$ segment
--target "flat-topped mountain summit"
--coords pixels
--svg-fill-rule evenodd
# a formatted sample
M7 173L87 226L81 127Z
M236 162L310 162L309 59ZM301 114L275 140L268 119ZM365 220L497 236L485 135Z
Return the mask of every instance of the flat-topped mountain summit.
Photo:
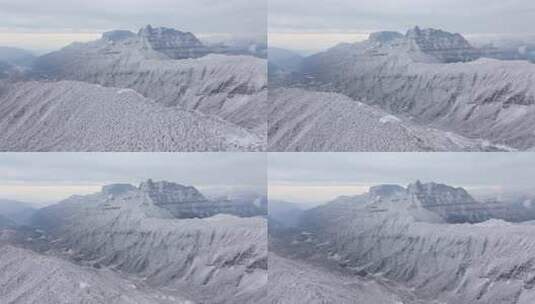
M139 31L138 35L144 46L165 54L173 59L180 59L201 57L209 53L210 51L195 35L189 32L183 32L171 28L161 27L154 28L150 25L148 25Z
M405 187L397 185L379 185L371 187L367 193L351 197L343 196L334 200L326 205L340 206L344 208L355 208L361 214L381 212L395 214L403 214L402 218L411 218L416 221L429 222L458 223L480 223L491 219L504 220L512 222L522 222L535 219L535 209L524 203L525 199L517 202L481 201L473 197L468 191L461 187L454 187L444 184L431 182L427 183L417 181Z

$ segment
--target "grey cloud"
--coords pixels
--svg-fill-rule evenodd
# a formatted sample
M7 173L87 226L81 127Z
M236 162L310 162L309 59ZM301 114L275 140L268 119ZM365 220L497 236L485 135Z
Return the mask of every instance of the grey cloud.
M0 0L0 5L2 9L0 13L0 27L9 28L20 28L32 30L52 29L57 30L92 30L96 31L114 29L118 28L135 30L147 24L167 26L200 33L261 34L266 33L267 13L266 2L262 0L231 0L227 1L207 0L112 0L73 1L69 0L50 0L45 2L34 0Z
M252 153L1 153L0 158L0 183L5 184L15 183L32 184L50 184L54 185L101 184L120 182L138 183L146 179L167 180L185 184L208 187L248 187L256 189L264 189L266 182L266 161L264 155Z
M384 0L380 1L372 0L296 0L292 1L276 0L271 0L269 10L270 14L269 23L270 31L319 31L323 32L336 31L383 30L383 29L404 31L408 28L418 25L445 29L453 32L468 33L533 33L532 21L535 16L535 2L528 0L475 0L471 1L451 0Z

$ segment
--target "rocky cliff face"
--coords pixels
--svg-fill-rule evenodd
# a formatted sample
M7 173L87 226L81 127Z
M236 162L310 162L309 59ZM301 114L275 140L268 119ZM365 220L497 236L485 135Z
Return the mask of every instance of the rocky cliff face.
M164 54L173 59L181 59L202 57L209 53L209 49L203 45L201 41L191 33L178 31L174 29L162 27L154 28L150 25L148 25L141 29L138 34L140 40L143 46Z
M411 204L423 208L430 210L435 213L439 214L446 222L454 223L459 222L481 222L490 219L490 215L488 207L478 202L462 188L454 188L446 185L433 183L423 184L419 182L409 185L407 190Z
M457 33L453 34L445 31L428 28L429 29L421 29L417 27L408 31L405 37L409 45L410 51L414 52L419 51L432 56L440 62L447 63L472 61L480 57L480 53L476 48L472 47L468 41L461 35Z

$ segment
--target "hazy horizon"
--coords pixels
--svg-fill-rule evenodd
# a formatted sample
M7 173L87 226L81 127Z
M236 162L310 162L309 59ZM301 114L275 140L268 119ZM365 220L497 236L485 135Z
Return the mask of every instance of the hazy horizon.
M416 181L441 183L456 187L463 187L475 197L499 197L513 193L535 195L534 185L531 181L535 180L535 173L528 169L535 166L535 159L522 153L410 153L309 153L303 155L292 153L271 153L269 157L268 195L270 200L280 200L304 204L315 204L332 200L339 196L363 194L372 186L383 184L394 184L405 186Z
M73 195L82 195L98 192L104 184L127 183L138 186L140 182L150 179L157 181L163 180L196 187L205 194L210 196L230 194L236 192L254 191L260 194L266 192L266 156L252 153L93 153L3 153L0 157L0 199L16 200L44 206L58 202Z
M496 0L486 1L480 0L468 2L457 0L436 0L432 1L412 0L388 0L380 2L369 0L339 0L327 2L318 0L306 1L302 0L289 2L281 0L270 1L268 26L270 46L293 50L303 53L319 52L342 42L349 43L366 40L370 33L380 31L397 31L403 33L415 26L435 28L468 36L475 36L532 35L531 22L535 16L535 3L525 0L518 0L505 2Z
M141 28L148 24L174 28L179 30L192 32L200 36L226 35L239 36L265 36L267 27L266 4L262 1L235 0L224 2L213 0L196 1L192 0L157 0L151 1L147 0L129 1L124 0L112 1L97 0L82 3L63 0L55 0L47 1L47 5L43 6L41 2L36 0L23 0L15 2L6 0L0 0L0 4L3 8L0 17L0 46L6 46L23 48L40 54L59 49L73 42L85 42L98 39L103 32L120 29L137 32Z

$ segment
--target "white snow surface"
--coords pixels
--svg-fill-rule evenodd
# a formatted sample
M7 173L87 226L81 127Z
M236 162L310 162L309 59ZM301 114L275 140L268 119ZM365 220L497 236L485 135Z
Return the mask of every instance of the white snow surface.
M245 151L263 150L264 139L241 127L217 117L179 108L166 107L142 96L133 90L127 89L108 88L76 81L38 82L31 81L12 84L4 87L0 95L0 150L5 151Z
M268 150L273 151L489 151L504 150L505 147L499 147L482 140L470 139L448 132L429 127L425 127L389 114L378 108L373 107L337 93L314 92L301 89L292 89L280 88L270 91L269 97L269 108L268 121L269 131Z

